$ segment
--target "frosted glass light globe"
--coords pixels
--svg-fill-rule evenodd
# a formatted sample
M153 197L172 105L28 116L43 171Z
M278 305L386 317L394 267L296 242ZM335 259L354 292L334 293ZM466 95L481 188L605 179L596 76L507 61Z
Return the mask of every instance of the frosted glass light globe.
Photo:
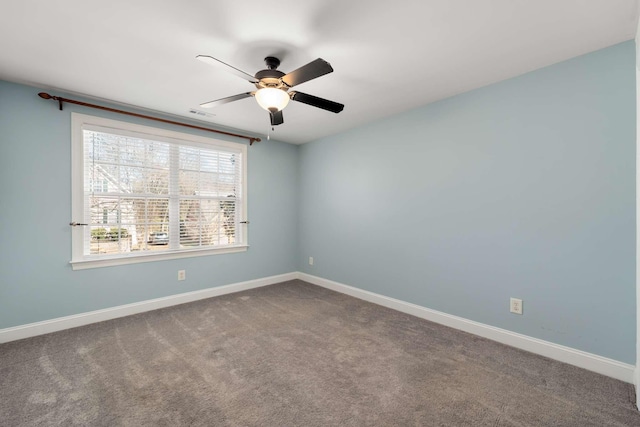
M260 106L264 109L268 111L272 111L274 109L278 111L282 110L287 106L290 99L288 93L281 89L273 88L260 88L255 94L256 100Z

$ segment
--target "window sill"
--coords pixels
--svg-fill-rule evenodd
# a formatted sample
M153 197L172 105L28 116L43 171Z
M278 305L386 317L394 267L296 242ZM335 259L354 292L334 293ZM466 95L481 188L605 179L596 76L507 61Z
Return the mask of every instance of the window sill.
M239 245L235 246L212 249L181 251L137 255L133 256L123 256L95 259L72 260L70 263L73 270L79 270L115 266L141 263L194 257L214 255L231 253L244 252L248 249L249 245Z

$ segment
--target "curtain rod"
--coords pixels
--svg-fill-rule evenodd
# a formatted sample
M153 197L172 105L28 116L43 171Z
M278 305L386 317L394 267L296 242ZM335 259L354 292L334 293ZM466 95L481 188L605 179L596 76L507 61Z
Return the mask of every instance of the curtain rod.
M187 127L195 129L202 130L239 138L248 139L251 146L255 142L260 142L262 138L237 134L193 125L170 120L163 119L151 116L135 113L117 109L102 106L56 96L53 96L45 92L41 92L37 95L44 99L52 99L59 102L59 110L63 110L63 102L69 103L102 110L122 114L165 123Z

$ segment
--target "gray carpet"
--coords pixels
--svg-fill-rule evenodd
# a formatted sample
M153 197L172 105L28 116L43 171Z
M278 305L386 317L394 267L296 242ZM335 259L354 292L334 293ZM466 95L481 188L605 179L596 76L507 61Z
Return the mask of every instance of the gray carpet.
M631 385L298 281L293 281L0 345L0 425L11 426L429 426L640 426L640 414L634 407L634 391Z

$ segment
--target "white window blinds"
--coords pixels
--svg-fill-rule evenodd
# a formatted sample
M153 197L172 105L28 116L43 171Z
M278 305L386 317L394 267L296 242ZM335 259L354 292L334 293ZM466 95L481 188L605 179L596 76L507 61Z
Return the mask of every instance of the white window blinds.
M82 144L82 222L87 224L82 231L82 252L79 260L75 255L72 262L93 259L131 257L236 247L246 245L245 229L242 225L245 209L245 166L246 146L239 144L204 142L199 140L175 139L176 134L156 129L157 134L138 132L130 124L122 123L121 129L89 122L85 120L79 127ZM178 134L184 138L190 135ZM79 253L74 247L74 255Z

